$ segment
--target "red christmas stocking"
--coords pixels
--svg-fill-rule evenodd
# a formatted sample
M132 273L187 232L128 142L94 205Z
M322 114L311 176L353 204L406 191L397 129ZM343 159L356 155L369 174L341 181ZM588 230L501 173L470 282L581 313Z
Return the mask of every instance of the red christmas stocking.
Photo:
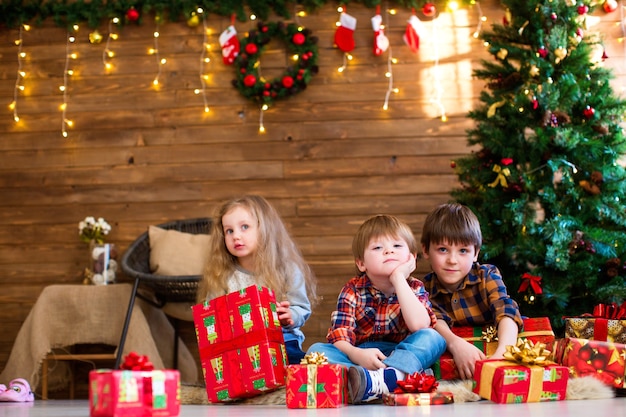
M340 18L340 25L337 29L334 36L334 41L338 48L344 52L348 52L353 50L355 46L354 35L354 31L356 28L357 19L353 17L342 11Z
M389 41L385 34L383 29L381 28L382 18L380 14L376 14L371 20L374 33L374 46L373 51L375 56L379 56L387 50L389 46Z
M408 45L412 52L416 53L419 49L420 37L424 35L424 27L421 21L417 17L416 15L412 15L408 22L405 33L403 37L404 42Z
M220 34L219 41L222 51L223 60L224 64L229 65L233 63L235 59L238 55L240 50L240 44L238 39L236 30L234 26L230 25L229 27Z

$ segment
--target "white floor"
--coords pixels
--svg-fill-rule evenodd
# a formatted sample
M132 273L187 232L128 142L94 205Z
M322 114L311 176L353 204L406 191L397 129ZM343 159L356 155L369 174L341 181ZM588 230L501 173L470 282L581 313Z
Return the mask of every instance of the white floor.
M413 415L421 416L454 417L602 417L620 417L626 415L626 397L621 397L607 400L586 400L515 404L497 404L485 401L423 407L393 407L380 404L352 406L334 409L289 409L284 406L230 405L186 405L181 408L180 417L305 417L389 417ZM89 417L88 400L36 400L35 403L0 403L0 417Z

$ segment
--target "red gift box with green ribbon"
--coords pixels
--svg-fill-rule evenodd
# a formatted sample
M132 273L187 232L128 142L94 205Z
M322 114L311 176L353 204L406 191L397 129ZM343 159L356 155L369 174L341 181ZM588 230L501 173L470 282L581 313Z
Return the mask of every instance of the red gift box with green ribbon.
M347 367L342 365L323 363L303 363L299 365L288 365L286 370L287 374L286 381L286 404L288 408L337 408L342 407L348 404L347 372ZM306 362L308 355L302 362Z
M90 417L171 417L178 416L180 411L180 372L176 370L104 370L92 370L89 374L89 399Z
M453 326L451 329L454 334L461 337L478 348L489 357L497 349L498 341L496 328L492 325L486 326ZM555 341L555 336L548 317L541 317L537 318L523 318L523 328L518 337L523 339L527 339L535 343L543 343L551 348ZM433 368L436 378L444 380L450 380L459 378L453 358L449 351L445 351Z
M556 361L562 365L568 367L571 375L576 377L593 376L609 386L616 388L626 388L626 345L610 342L576 338L565 338L559 340L556 345L556 349L554 355Z
M244 289L214 299L207 303L196 305L192 308L201 362L205 379L208 398L210 402L228 402L235 399L252 397L285 385L286 354L283 335L277 313L275 295L270 289L259 286L251 286Z

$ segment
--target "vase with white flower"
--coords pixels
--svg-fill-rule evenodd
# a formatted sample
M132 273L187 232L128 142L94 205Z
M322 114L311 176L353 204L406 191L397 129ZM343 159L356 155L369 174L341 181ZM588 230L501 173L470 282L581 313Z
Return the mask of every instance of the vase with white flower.
M79 222L79 236L82 241L89 244L89 250L88 265L85 269L84 274L84 283L98 285L105 285L115 283L118 266L117 261L117 252L114 244L110 243L105 243L105 238L111 230L111 226L101 217L96 220L93 216L89 216Z

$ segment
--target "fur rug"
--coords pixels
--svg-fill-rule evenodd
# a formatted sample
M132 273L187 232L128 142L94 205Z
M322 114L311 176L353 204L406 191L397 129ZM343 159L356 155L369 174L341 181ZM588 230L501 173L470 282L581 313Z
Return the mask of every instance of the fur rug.
M615 398L615 391L594 377L592 376L578 378L571 378L568 382L566 397L567 400L597 399ZM454 397L454 402L458 403L474 401L479 401L480 397L472 391L473 380L458 380L456 381L439 381L438 391L443 392L452 392ZM181 403L188 405L209 405L206 391L204 386L196 385L181 385ZM235 402L235 404L242 405L286 405L284 387L274 391L254 397Z

